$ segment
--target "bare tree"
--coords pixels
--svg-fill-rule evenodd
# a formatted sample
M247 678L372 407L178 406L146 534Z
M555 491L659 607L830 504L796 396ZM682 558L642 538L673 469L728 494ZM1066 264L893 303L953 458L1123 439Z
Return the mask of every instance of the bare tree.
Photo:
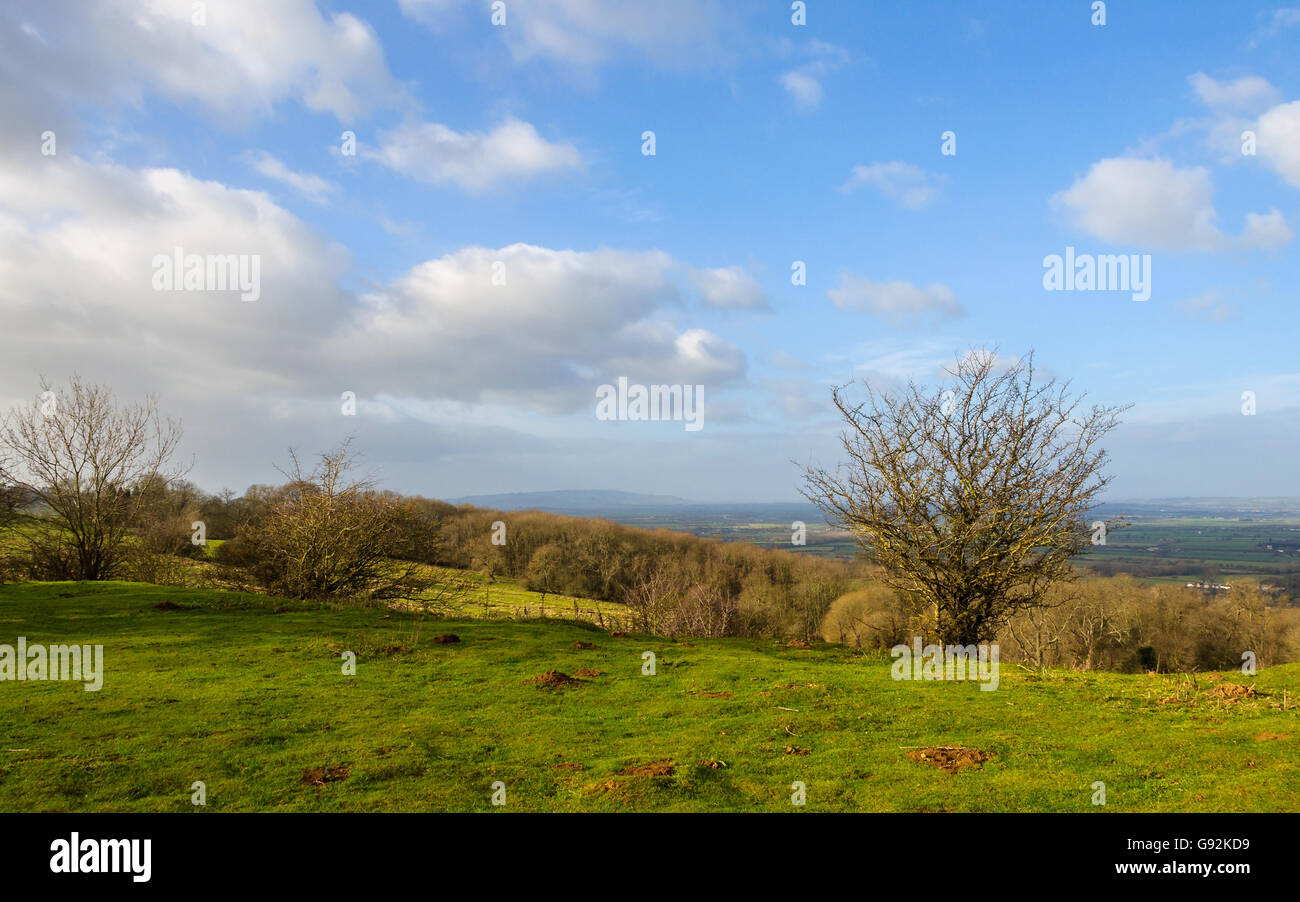
M66 388L55 390L43 379L40 398L32 406L19 405L8 411L0 427L0 482L14 488L47 516L36 517L27 535L36 572L48 577L96 580L113 578L127 556L127 535L143 499L145 487L170 482L181 474L166 468L182 434L178 423L160 418L152 395L142 403L120 407L107 387L89 384L74 375Z
M353 476L357 461L348 440L335 450L320 454L318 462L308 471L291 449L291 466L282 472L290 482L272 494L264 510L239 527L227 560L245 565L273 592L299 598L375 599L415 599L428 606L446 601L462 590L425 577L426 568L414 562L395 560L395 553L411 553L407 519L396 496L378 491L373 476Z
M941 641L963 645L988 640L1010 613L1039 604L1050 585L1074 578L1069 558L1088 549L1092 535L1087 516L1109 479L1102 473L1108 457L1098 444L1117 424L1122 407L1079 408L1084 397L1071 396L1068 383L1036 381L1032 353L1003 369L992 351L975 351L962 356L947 371L951 384L931 390L912 383L898 393L867 388L868 400L855 405L845 399L842 386L834 389L833 400L848 425L840 440L849 459L833 471L814 467L805 468L803 494L820 507L830 522L851 532L868 556L883 567L888 584L908 599Z

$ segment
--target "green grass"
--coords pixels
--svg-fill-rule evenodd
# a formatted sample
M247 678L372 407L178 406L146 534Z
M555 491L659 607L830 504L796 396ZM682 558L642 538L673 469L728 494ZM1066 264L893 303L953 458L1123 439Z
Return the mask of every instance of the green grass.
M491 783L505 781L509 811L791 811L791 783L805 782L809 811L1292 811L1300 807L1300 664L1268 669L1252 679L1228 673L1227 680L1254 683L1260 697L1235 703L1212 700L1203 674L1197 692L1178 689L1179 677L1050 672L1042 677L1004 664L999 691L982 692L968 682L893 682L885 655L860 656L843 647L787 648L771 641L614 638L587 625L559 621L441 620L372 608L325 608L249 595L124 583L47 583L0 587L0 643L101 643L106 672L102 691L86 693L78 682L0 682L0 811L189 811L192 782L207 783L207 811L255 810L368 811L490 810ZM992 754L982 768L949 774L907 759L903 746L973 746ZM544 671L603 670L575 687L548 690L524 681ZM350 775L322 786L303 785L305 770L340 766ZM670 777L622 775L621 770L668 759L675 765ZM339 652L358 652L356 676L342 676ZM1106 782L1107 808L1091 805L1093 781ZM640 674L645 650L659 657L656 676ZM434 636L458 633L460 644L435 645ZM184 610L155 610L162 600L186 606Z

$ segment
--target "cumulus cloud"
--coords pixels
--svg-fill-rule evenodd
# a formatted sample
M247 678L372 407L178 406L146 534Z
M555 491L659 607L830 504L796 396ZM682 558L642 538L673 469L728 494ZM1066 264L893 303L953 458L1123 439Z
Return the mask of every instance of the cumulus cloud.
M1177 251L1218 251L1237 246L1270 248L1290 239L1290 231L1280 213L1248 214L1245 232L1236 239L1225 236L1217 226L1217 212L1212 201L1213 186L1209 171L1203 167L1180 169L1168 161L1110 157L1094 163L1086 175L1052 197L1052 203L1069 214L1075 226L1108 243Z
M431 395L469 402L509 403L552 412L574 410L587 403L594 385L618 375L649 382L724 382L744 375L745 357L734 345L703 329L676 329L664 312L682 304L676 278L683 265L662 251L556 250L520 243L502 248L469 247L419 265L385 288L364 298L364 308L329 344L328 356L351 361L352 372L364 385L390 394Z
M582 157L572 144L547 142L531 124L508 116L491 132L459 132L439 123L409 122L384 134L378 149L363 148L363 155L409 178L435 185L452 183L469 192L481 192L505 183L583 167Z
M253 396L291 406L307 399L337 398L344 388L361 394L485 403L546 412L581 410L591 399L594 384L619 375L646 382L692 382L715 386L744 377L745 354L715 333L675 322L687 316L682 284L694 268L660 251L557 250L521 244L500 248L468 247L422 263L360 297L341 287L351 265L345 249L322 238L262 192L238 189L170 169L137 169L61 156L0 162L0 308L5 309L5 330L0 339L0 382L24 396L40 373L61 380L75 368L132 398L165 387L172 397L189 397L192 411ZM262 285L258 301L242 302L238 291L154 290L155 257L172 255L177 246L187 255L258 255Z
M155 92L173 100L196 102L238 125L258 113L267 114L281 101L292 100L345 121L355 119L372 109L405 102L405 94L389 72L381 45L371 26L348 12L322 13L311 0L231 0L207 4L205 21L198 25L191 0L103 0L89 4L71 0L45 0L0 21L0 64L10 85L19 76L25 87L53 98L140 103L147 92Z
M230 393L298 389L313 366L311 353L330 325L342 319L349 301L337 284L350 262L342 247L322 239L261 192L235 189L167 168L133 169L59 154L25 166L13 161L0 166L0 307L6 311L2 374L10 385L28 384L41 371L53 377L78 367L88 378L110 374L116 389L135 396L164 386ZM258 256L260 300L243 303L238 291L155 291L155 257L173 255L178 246L185 254Z
M948 319L962 316L965 312L948 286L936 283L926 286L920 286L904 281L878 282L850 273L841 273L839 287L827 291L827 295L838 309L865 312L899 323L932 317Z
M1256 126L1258 141L1258 156L1290 185L1300 188L1300 100L1273 107L1261 116Z
M910 163L895 161L891 162L854 166L849 177L839 190L844 193L850 193L865 187L873 188L902 207L909 209L921 209L933 202L936 196L939 179Z

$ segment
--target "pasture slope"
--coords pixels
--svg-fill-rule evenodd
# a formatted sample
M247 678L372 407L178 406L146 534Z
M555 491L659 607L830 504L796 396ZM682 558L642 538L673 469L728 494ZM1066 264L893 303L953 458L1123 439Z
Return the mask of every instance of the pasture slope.
M1296 811L1300 801L1300 664L1266 669L1255 677L1199 675L1191 686L1181 676L1027 671L1003 664L999 690L981 693L974 683L893 681L888 656L829 645L795 649L769 640L674 640L608 634L582 622L440 618L375 608L316 606L253 595L125 583L43 583L0 586L0 642L103 644L104 687L91 693L75 682L0 682L0 811L491 811L492 783L505 783L507 811ZM983 762L941 769L916 752L918 746L961 746L987 754ZM532 681L551 670L577 678L564 686ZM194 781L206 784L207 804L200 810L190 802ZM1256 695L1234 699L1223 683L1250 684ZM343 675L342 651L357 653L355 676ZM806 785L806 806L791 804L794 782ZM1096 780L1106 783L1106 806L1092 805ZM656 674L643 675L643 653L656 654Z

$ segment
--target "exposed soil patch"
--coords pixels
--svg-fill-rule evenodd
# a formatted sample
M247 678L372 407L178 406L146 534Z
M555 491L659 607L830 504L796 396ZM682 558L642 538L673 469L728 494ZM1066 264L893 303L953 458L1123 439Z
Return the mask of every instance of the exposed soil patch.
M727 768L727 765L725 762L714 759L704 759L697 762L697 766L715 769Z
M604 673L600 670L589 668L582 668L575 671L575 676L581 678L592 678L600 676Z
M594 643L578 640L572 644L573 649L585 650L594 649L598 647Z
M955 773L964 768L977 768L990 758L989 754L975 748L955 747L925 747L907 751L907 757L912 761L929 764L948 773Z
M435 637L432 641L436 644L440 644L444 645L449 644L453 644L461 642L460 637L455 634L445 634Z
M787 648L807 649L811 649L811 643L804 640L794 639L786 643Z
M587 769L585 764L574 762L563 762L553 765L553 769L563 771L583 771Z
M1246 698L1254 698L1258 696L1255 687L1229 683L1224 683L1215 687L1208 692L1210 697L1225 699L1235 701Z
M337 782L349 777L351 772L350 767L346 765L333 765L319 768L314 768L304 771L301 781L301 785L318 786L323 786L328 783Z
M630 766L616 773L625 776L646 776L655 777L670 776L675 773L675 765L671 759L659 761L637 766Z
M560 671L551 670L522 682L536 684L539 688L548 687L555 688L568 685L579 684L579 680Z
M1266 732L1255 735L1253 738L1258 741L1283 740L1289 738L1289 734L1266 733Z
M714 692L700 692L696 697L708 699L730 699L733 697L733 693L729 691L718 691Z
M187 610L186 606L181 605L170 601L163 601L152 605L153 609L163 611L170 611Z

